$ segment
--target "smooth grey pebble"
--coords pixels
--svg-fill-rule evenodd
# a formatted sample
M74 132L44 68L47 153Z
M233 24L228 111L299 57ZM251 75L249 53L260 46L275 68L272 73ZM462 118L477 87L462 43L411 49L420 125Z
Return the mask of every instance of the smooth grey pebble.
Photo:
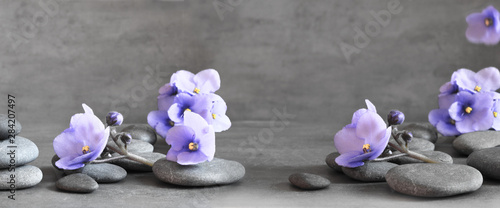
M142 163L128 159L122 158L124 159L119 159L112 162L112 163L121 167L129 171L137 171L150 172L152 171L152 167ZM144 153L137 153L137 155L143 157L148 160L154 162L158 161L159 159L163 159L167 157L165 156L167 155L156 152L148 152Z
M414 163L416 164L408 164L399 166L392 169L387 173L386 178L388 185L397 192L413 196L430 197L444 197L456 195L475 191L480 188L483 182L483 178L480 172L474 168L467 165L447 164Z
M338 172L343 173L342 168L342 166L339 166L335 161L335 160L339 155L340 157L340 153L336 152L332 153L330 153L330 154L326 156L325 161L328 166Z
M474 132L463 134L459 136L453 141L452 145L455 150L464 155L468 155L475 151L488 148L494 147L500 145L500 132L494 131L477 131L479 132Z
M16 166L20 166L31 162L35 160L39 155L39 150L35 143L28 139L20 136L16 136L14 144L11 144L9 140L4 140L0 141L0 169L7 168L9 167L11 159L15 159ZM11 148L8 146L15 146L15 148ZM11 154L13 150L15 154ZM11 158L13 156L16 158Z
M405 125L403 125L399 128L397 129L402 130L406 130L411 132L414 138L418 138L423 139L429 141L435 144L438 138L438 132L436 128L430 123L409 123Z
M43 177L42 171L37 167L30 165L26 165L20 166L15 167L15 172L11 169L4 169L0 170L0 190L9 190L11 185L11 184L15 184L15 188L18 189L30 188L40 183ZM12 179L10 174L14 174L14 183L10 183Z
M467 159L467 165L471 166L475 168L481 172L484 176L493 179L500 180L500 147L493 147L472 152Z
M365 164L364 165L359 167L353 168L342 167L344 174L353 179L366 182L382 182L386 180L385 177L386 173L391 169L398 166L398 165L393 163L387 162L365 162Z
M98 184L94 179L87 175L82 173L76 173L63 177L56 181L56 187L61 190L68 192L85 193L90 193L98 189L99 185Z
M90 164L84 165L86 166L82 168L82 174L86 174L95 180L96 182L101 183L113 183L118 182L124 179L127 175L127 171L121 167L119 166L107 163L102 163L100 164Z
M327 179L321 176L313 174L307 173L295 173L289 176L289 178L290 183L291 183L295 186L301 189L308 190L314 190L321 189L325 188L329 186L331 182Z
M135 140L133 139L130 144L127 145L127 150L132 153L152 152L153 152L154 148L155 147L151 144L147 142L140 140ZM118 147L114 141L110 140L108 143L108 145L118 149Z
M17 119L13 119L14 121L14 123L11 122L9 123L9 119L7 115L3 114L0 114L0 140L4 140L9 139L9 135L11 135L9 132L10 128L11 129L9 126L10 123L10 125L14 124L14 135L16 135L20 133L22 129L22 125L21 124Z
M181 165L175 162L170 161L164 158L155 162L153 166L153 172L156 177L162 181L173 184L184 186L207 186L222 185L234 183L243 178L245 174L245 170L244 166L237 162L223 159L215 158L211 161L193 165Z
M157 139L157 135L155 131L152 127L147 124L136 124L128 126L122 130L122 132L126 132L130 134L131 134L132 138L135 139L144 141L149 143L153 145L156 143Z
M439 151L415 151L427 157L429 157L428 158L437 162L451 164L453 163L453 159L449 154ZM389 160L389 161L397 164L401 164L420 163L424 163L422 160L416 159L409 156L401 156L403 157L399 157Z

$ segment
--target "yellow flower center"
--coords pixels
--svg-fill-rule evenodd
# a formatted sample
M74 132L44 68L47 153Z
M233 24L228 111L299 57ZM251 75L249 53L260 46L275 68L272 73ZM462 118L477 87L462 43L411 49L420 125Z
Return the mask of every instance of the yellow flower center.
M465 110L466 113L469 114L471 113L473 109L471 107L467 107Z
M90 153L90 150L88 145L83 147L82 148L82 153L85 154Z
M498 112L493 112L494 117L496 118L498 116Z
M200 90L199 88L196 88L192 91L195 93L199 94Z
M189 147L188 145L189 150L194 151L198 150L198 144L193 142L189 143Z
M215 119L216 119L216 114L212 114L212 118Z
M482 88L478 86L475 86L474 90L478 92L480 92Z
M186 108L185 111L187 111L191 112L192 111L188 108Z
M363 152L366 153L371 152L371 148L369 144L364 144L363 147Z
M493 22L491 18L485 18L484 22L485 24L485 26L489 27L490 26L494 23Z

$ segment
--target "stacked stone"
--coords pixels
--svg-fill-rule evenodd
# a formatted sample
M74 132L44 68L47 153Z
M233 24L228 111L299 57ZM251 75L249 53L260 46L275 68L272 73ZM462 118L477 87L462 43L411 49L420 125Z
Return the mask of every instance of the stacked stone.
M31 140L17 135L21 132L22 127L18 120L11 120L9 124L9 118L5 115L0 114L0 190L8 190L12 191L18 189L30 188L40 183L43 177L42 171L37 167L28 164L36 159L39 155L38 147Z

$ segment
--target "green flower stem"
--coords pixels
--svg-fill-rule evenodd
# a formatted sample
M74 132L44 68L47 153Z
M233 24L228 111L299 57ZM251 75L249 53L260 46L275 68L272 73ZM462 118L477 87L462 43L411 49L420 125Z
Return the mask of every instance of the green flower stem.
M119 155L121 156L114 157L103 159L97 160L97 159L91 162L91 164L96 164L109 162L120 159L125 158L127 157L124 155Z
M388 145L403 153L405 153L409 156L416 159L429 163L440 163L435 161L434 161L423 155L409 150L402 147L389 142Z

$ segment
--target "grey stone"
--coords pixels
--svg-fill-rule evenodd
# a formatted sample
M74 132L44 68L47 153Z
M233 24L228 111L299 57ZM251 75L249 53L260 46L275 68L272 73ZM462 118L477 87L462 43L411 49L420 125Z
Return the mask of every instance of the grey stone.
M238 162L216 158L209 162L206 162L194 165L179 165L178 163L170 161L164 158L157 161L153 166L153 172L156 177L161 180L168 183L184 186L208 186L230 184L238 181L245 176L245 167Z
M101 183L111 183L118 182L124 179L127 175L127 171L121 167L119 166L107 163L102 163L100 164L90 164L84 165L86 166L82 168L82 174L86 174L95 180L96 182Z
M154 148L155 147L151 144L147 142L140 140L135 140L133 139L130 144L127 145L127 150L132 153L151 152L153 152ZM118 147L114 141L110 139L110 141L108 141L108 145L109 145L115 148L119 148Z
M443 152L439 151L417 151L417 153L419 153L427 157L432 160L436 161L437 162L451 164L453 163L453 158L449 155ZM401 156L403 157L399 157L389 160L389 161L397 164L401 164L420 163L424 163L424 161L407 156Z
M436 148L435 147L434 143L431 142L426 140L417 138L413 138L410 143L409 142L408 148L413 151L432 151ZM395 140L392 137L389 141L395 144L397 144ZM394 151L394 150L392 147L391 149ZM395 153L397 152L399 151L395 151Z
M339 166L335 161L335 160L339 155L340 157L340 153L336 152L332 153L330 153L325 159L326 164L331 168L338 172L343 172L342 170L342 166Z
M438 138L438 132L437 130L432 124L428 123L407 123L409 124L403 125L398 129L401 130L405 130L410 131L413 135L413 137L423 139L429 141L435 144Z
M38 148L35 143L30 140L20 136L16 136L14 145L7 140L0 141L0 169L7 168L11 163L11 159L15 159L15 165L20 166L31 162L35 160L39 156L39 152ZM9 154L13 152L14 150L14 154ZM10 157L15 156L15 158Z
M141 140L149 143L153 145L155 144L157 140L157 136L155 131L152 127L147 124L139 124L135 125L132 125L128 126L122 130L122 132L126 132L130 134L131 135L133 139Z
M477 131L479 132L474 132L463 134L457 137L453 142L453 148L461 154L468 155L475 151L487 148L496 147L494 146L500 145L500 132L494 131Z
M9 139L9 135L13 135L9 133L10 128L9 125L14 125L13 127L14 131L14 135L16 135L20 133L22 129L22 126L20 122L16 119L11 119L15 122L10 122L9 124L9 119L7 115L1 114L0 115L0 140L4 140Z
M387 162L365 162L365 164L364 165L359 167L353 168L342 167L343 173L353 179L366 182L381 182L385 181L385 176L388 171L398 165L393 163Z
M94 191L98 189L99 185L98 184L94 179L87 175L82 173L76 173L63 177L56 181L56 187L61 190L69 192L84 193L89 193Z
M152 171L152 167L142 163L128 159L124 158L122 159L116 160L111 163L118 165L128 171L141 171L150 172ZM150 161L155 162L159 160L159 159L163 159L167 157L165 156L167 155L156 152L151 152L147 153L137 153L137 155L149 160Z
M57 154L56 154L52 157L51 162L53 166L56 170L62 171L64 170L60 168L55 165L56 162L60 159Z
M416 164L410 164L402 165L392 169L387 173L386 178L387 182L391 188L398 192L409 195L427 197L443 197L456 195L475 191L481 187L483 181L483 177L479 171L472 167L464 165L450 164L441 164L420 163Z
M305 173L295 173L291 175L290 174L289 179L290 183L301 189L309 190L313 190L322 189L327 187L330 185L330 181L327 179L321 176L313 174Z
M7 190L11 189L11 184L15 184L14 185L16 189L22 189L32 187L36 185L42 181L43 175L42 171L37 167L30 165L26 165L20 166L15 167L15 170L11 168L9 169L4 169L0 170L0 190ZM10 178L12 174L15 178Z
M467 159L467 165L471 166L477 169L486 177L498 180L500 180L500 147L493 147L472 152Z

